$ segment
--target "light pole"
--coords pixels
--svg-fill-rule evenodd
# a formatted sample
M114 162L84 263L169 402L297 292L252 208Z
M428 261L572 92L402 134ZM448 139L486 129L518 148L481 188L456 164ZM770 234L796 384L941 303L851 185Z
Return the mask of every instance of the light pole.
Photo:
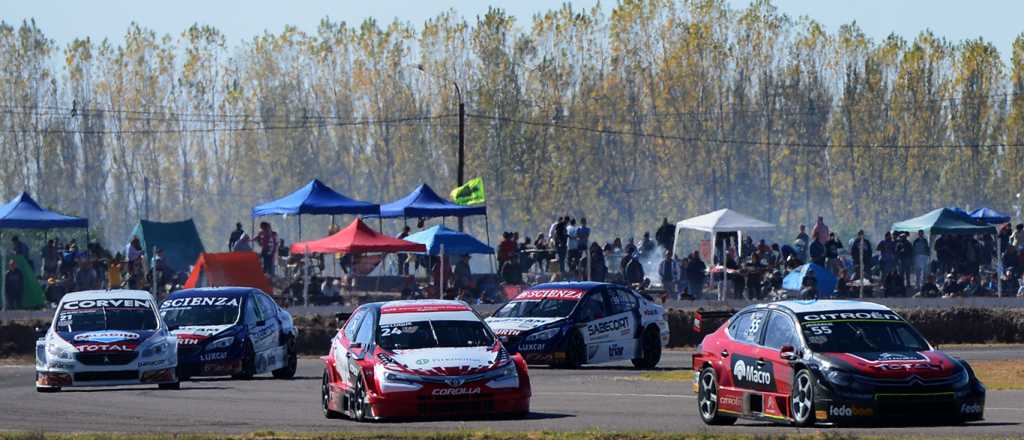
M465 106L459 84L454 79L448 79L453 85L457 94L459 123L457 161L457 186L462 186L464 183L464 167L465 163L464 159L465 149ZM416 65L417 70L429 75L429 73L421 63ZM464 226L462 217L458 217L458 231L463 231Z

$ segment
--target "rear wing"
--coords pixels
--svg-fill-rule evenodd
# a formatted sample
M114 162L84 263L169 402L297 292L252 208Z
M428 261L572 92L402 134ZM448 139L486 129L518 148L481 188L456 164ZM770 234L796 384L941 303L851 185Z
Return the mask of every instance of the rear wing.
M706 310L700 308L694 313L693 328L693 332L699 335L704 335L712 332L716 330L737 312L734 310Z

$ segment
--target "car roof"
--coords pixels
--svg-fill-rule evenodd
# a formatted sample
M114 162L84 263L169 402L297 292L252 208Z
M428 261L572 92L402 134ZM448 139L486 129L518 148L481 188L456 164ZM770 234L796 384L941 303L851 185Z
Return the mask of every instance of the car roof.
M884 311L891 312L892 310L886 306L872 302L855 300L787 300L758 305L754 308L779 308L787 310L795 314L827 312L837 312L858 310L859 311L867 310Z
M199 288L182 289L171 293L170 298L185 297L208 296L243 296L256 293L263 293L260 289L245 287L203 287Z
M559 282L554 282L544 283L533 286L525 290L556 289L574 289L586 291L588 292L599 287L613 285L610 283L606 283L587 281L580 282L566 281Z
M71 301L86 300L109 299L128 299L153 300L153 296L149 292L140 290L131 290L118 289L114 290L91 290L68 293L61 298L61 303Z
M398 300L374 303L370 304L382 308L418 307L428 308L433 307L460 306L465 307L469 307L467 303L457 300L425 299L419 300Z

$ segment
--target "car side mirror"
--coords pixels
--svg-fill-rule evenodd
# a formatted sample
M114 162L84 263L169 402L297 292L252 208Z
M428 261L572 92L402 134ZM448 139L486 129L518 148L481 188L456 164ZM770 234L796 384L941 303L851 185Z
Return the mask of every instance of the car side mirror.
M780 348L779 357L784 360L791 361L795 360L798 358L794 347L790 345L785 345Z
M48 328L46 327L37 326L34 329L35 334L38 340L39 339L44 338L48 332Z

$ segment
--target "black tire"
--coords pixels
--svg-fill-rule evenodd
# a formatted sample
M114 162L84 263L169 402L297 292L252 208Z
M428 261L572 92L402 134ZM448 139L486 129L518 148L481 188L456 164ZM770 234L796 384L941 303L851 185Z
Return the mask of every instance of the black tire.
M699 378L697 402L698 402L698 414L703 422L708 425L731 425L735 423L737 419L736 417L724 416L720 414L718 403L718 391L717 378L712 367L704 367Z
M634 366L641 369L650 369L655 367L660 361L662 350L660 334L656 327L649 327L644 333L641 339L641 357L631 360Z
M255 353L250 341L243 346L242 367L240 372L231 376L233 379L244 380L251 380L255 374L255 357Z
M815 399L814 392L816 382L814 377L810 370L806 369L802 369L797 372L792 383L790 394L790 411L793 424L798 427L808 427L815 425L814 403Z
M35 390L39 393L56 393L61 391L61 387L43 387L37 386Z
M179 382L169 383L159 384L158 387L161 390L179 390L181 389L180 380Z
M366 393L364 381L361 376L354 378L355 388L353 394L353 398L350 404L352 408L352 419L358 422L366 422L371 420L371 411L370 406L366 401Z
M297 370L297 354L294 346L294 342L290 340L286 353L286 365L280 369L274 370L272 372L273 377L279 379L289 379L293 378Z
M329 375L325 369L323 376L321 394L322 411L325 418L330 419L338 419L342 417L342 414L330 409L329 403L330 397Z
M586 361L586 345L581 334L578 331L574 330L569 335L566 344L565 361L559 364L560 367L572 369L578 368Z

